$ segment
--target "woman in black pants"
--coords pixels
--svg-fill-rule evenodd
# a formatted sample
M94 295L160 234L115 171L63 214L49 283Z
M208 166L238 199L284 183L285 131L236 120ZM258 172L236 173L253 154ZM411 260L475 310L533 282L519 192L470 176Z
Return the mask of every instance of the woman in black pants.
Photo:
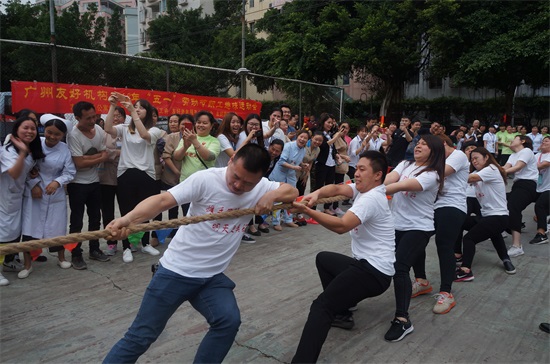
M508 251L508 256L515 257L524 254L521 242L522 212L529 204L536 201L537 196L536 191L536 186L539 175L536 162L536 158L532 150L532 139L523 135L517 135L511 143L510 148L514 151L503 168L507 174L514 173L514 177L512 189L507 195L509 215L509 223L508 227L511 231L513 244Z
M327 113L323 113L320 117L318 130L322 131L324 138L323 142L320 146L320 151L315 164L315 191L326 185L333 184L335 180L335 170L337 158L337 152L334 146L336 140L341 137L340 131L334 133L333 130L335 123L333 116ZM324 212L333 216L337 215L329 209L333 203L326 203L324 206Z
M471 154L471 173L468 178L468 183L474 183L477 196L481 206L481 217L473 216L468 216L463 226L468 232L463 238L463 247L462 266L456 270L455 282L465 282L475 280L471 269L475 251L475 245L490 238L496 251L503 263L506 273L513 275L516 271L507 253L505 244L501 234L508 224L508 210L506 206L506 196L505 192L506 174L492 155L484 147L477 147Z
M385 336L385 340L392 342L399 341L414 330L408 314L412 292L412 285L409 275L410 268L422 255L434 230L434 203L444 184L445 154L443 143L436 135L423 135L414 149L414 161L401 161L386 178L387 193L394 196L392 202L392 213L394 217L395 225L396 257L394 281L394 287L396 303L395 317L391 322L391 326Z

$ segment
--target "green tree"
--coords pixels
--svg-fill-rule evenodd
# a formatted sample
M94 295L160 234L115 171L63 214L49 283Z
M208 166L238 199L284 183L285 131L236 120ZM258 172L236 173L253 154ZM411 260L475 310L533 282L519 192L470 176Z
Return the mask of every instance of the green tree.
M440 77L450 76L455 84L476 88L488 87L503 91L506 101L506 113L511 114L512 105L515 89L523 80L536 88L549 84L550 40L550 9L547 1L466 1L462 2L446 0L430 2L424 13L430 27L427 32L431 51L430 64L430 74Z
M105 38L105 49L108 51L120 53L125 53L125 44L123 22L122 15L122 11L120 7L116 7L113 12L107 23L107 34Z
M425 25L420 16L424 6L424 1L405 0L405 1L358 2L350 14L352 18L352 30L335 53L334 58L340 70L352 70L355 77L373 91L379 91L382 101L380 108L380 115L386 115L392 102L398 102L402 99L404 83L420 70L421 64L421 40Z
M268 34L265 39L259 38L255 44L256 52L248 56L246 61L247 67L255 72L272 76L299 79L316 83L327 84L333 84L340 73L334 62L333 57L338 47L343 41L351 28L351 20L347 8L348 4L339 4L326 0L313 1L305 0L295 0L284 5L281 10L273 9L267 12L261 20L257 22L257 29ZM298 99L299 85L293 82L273 81L257 77L252 80L260 92L269 90L274 84L292 97ZM325 90L320 90L316 87L302 86L302 95L306 101L308 108L312 108L322 97Z

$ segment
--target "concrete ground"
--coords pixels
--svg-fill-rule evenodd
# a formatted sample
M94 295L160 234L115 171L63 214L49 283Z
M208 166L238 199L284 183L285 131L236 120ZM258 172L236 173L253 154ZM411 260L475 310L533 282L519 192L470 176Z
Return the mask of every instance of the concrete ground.
M517 269L515 276L506 274L490 242L479 243L473 267L475 281L467 283L455 283L452 288L458 304L448 315L434 315L431 310L435 301L429 294L415 298L411 301L410 316L416 330L400 342L390 343L383 340L395 308L393 286L381 296L363 301L354 315L357 326L350 331L332 328L319 358L321 363L550 363L550 335L539 330L538 323L550 321L549 291L549 244L536 246L527 244L535 232L532 204L525 212L526 231L522 236L525 255L512 259ZM124 265L120 251L110 262L103 263L89 260L85 253L88 269L83 271L58 269L55 258L47 253L48 262L34 264L34 272L26 279L18 279L15 273L4 273L12 284L0 288L0 357L2 363L96 363L101 361L117 340L121 338L134 318L151 275L150 266L157 258L137 252L133 263ZM238 284L235 290L242 314L242 325L233 346L225 360L229 363L289 363L294 353L312 300L319 294L321 289L314 263L316 253L327 250L350 254L349 234L337 235L316 224L294 229L286 228L281 232L272 231L258 238L256 244L243 244L226 273ZM200 341L208 328L204 319L186 302L175 313L160 337L140 359L139 363L191 363ZM427 274L436 291L439 284L439 271L433 237L427 249Z

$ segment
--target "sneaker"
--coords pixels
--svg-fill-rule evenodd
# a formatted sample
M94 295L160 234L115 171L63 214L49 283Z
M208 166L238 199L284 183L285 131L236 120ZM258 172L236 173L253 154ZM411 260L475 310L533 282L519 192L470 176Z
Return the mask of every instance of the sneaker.
M392 342L396 342L401 340L409 333L413 332L414 328L411 321L403 322L396 318L391 322L391 327L387 332L384 337L385 340Z
M411 299L420 295L427 294L433 291L433 288L429 282L425 284L420 283L416 278L412 285L412 290Z
M458 267L462 266L463 261L463 257L462 256L458 257L455 256L456 262L456 267Z
M130 245L131 252L138 252L138 250L137 246L136 246L133 244Z
M510 258L511 257L516 257L524 254L524 252L522 246L517 247L512 245L508 250L507 252Z
M133 262L133 257L132 252L130 248L128 248L123 251L123 262L125 263L129 263Z
M265 224L261 224L258 226L258 230L263 233L269 233L269 226Z
M471 269L467 274L463 269L459 268L456 271L455 275L455 279L454 282L469 282L474 280L474 276Z
M149 255L156 256L160 254L160 252L159 251L150 245L145 245L147 246L142 247L141 251L144 253L151 254Z
M91 252L90 253L89 255L90 259L95 260L102 262L106 262L110 260L111 259L100 250L95 250Z
M0 276L0 286L5 286L9 285L9 280L5 278L1 273Z
M23 279L27 278L33 270L32 265L29 269L25 269L21 270L18 274L18 278Z
M338 215L344 215L345 213L345 211L344 211L338 207L339 208L334 209L333 211Z
M10 262L4 262L3 265L3 271L6 272L19 272L23 270L24 269L24 265L19 261L18 260L14 260Z
M312 218L308 218L310 219L306 220L307 224L310 224L315 225L320 224L317 221Z
M354 323L353 316L350 314L346 315L335 315L335 316L331 324L332 327L336 327L348 330L350 330L354 327Z
M510 260L506 259L503 262L504 270L505 268L506 273L511 274L515 274L516 272L516 270L514 266Z
M114 256L116 254L117 250L117 245L115 244L109 244L107 250L105 251L105 255L110 256Z
M242 243L247 243L251 244L256 242L250 235L246 234L244 234L241 240Z
M72 259L72 267L77 270L82 270L87 269L87 265L82 256L73 256Z
M534 238L530 241L529 240L529 244L538 245L548 243L548 238L546 234L537 233Z
M539 329L547 333L550 333L550 324L548 323L542 323L539 325Z
M58 261L57 264L60 268L65 269L71 268L72 264L70 262L66 261Z
M456 304L454 297L452 294L445 292L441 292L435 295L434 296L434 297L437 301L433 309L433 313L438 314L444 314L449 312Z

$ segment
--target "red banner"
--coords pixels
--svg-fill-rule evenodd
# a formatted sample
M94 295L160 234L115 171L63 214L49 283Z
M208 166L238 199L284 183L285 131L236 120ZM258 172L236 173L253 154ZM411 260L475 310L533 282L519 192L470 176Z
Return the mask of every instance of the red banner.
M109 107L108 96L114 91L128 95L134 102L140 99L145 99L158 109L160 116L165 116L175 113L181 114L185 113L194 115L197 111L205 110L210 112L217 118L223 118L227 112L233 112L245 118L251 113L259 114L262 106L261 102L250 100L201 96L161 91L83 85L37 82L11 81L12 93L12 110L17 111L27 107L39 113L72 113L72 106L79 101L87 101L93 103L97 113L107 114Z

